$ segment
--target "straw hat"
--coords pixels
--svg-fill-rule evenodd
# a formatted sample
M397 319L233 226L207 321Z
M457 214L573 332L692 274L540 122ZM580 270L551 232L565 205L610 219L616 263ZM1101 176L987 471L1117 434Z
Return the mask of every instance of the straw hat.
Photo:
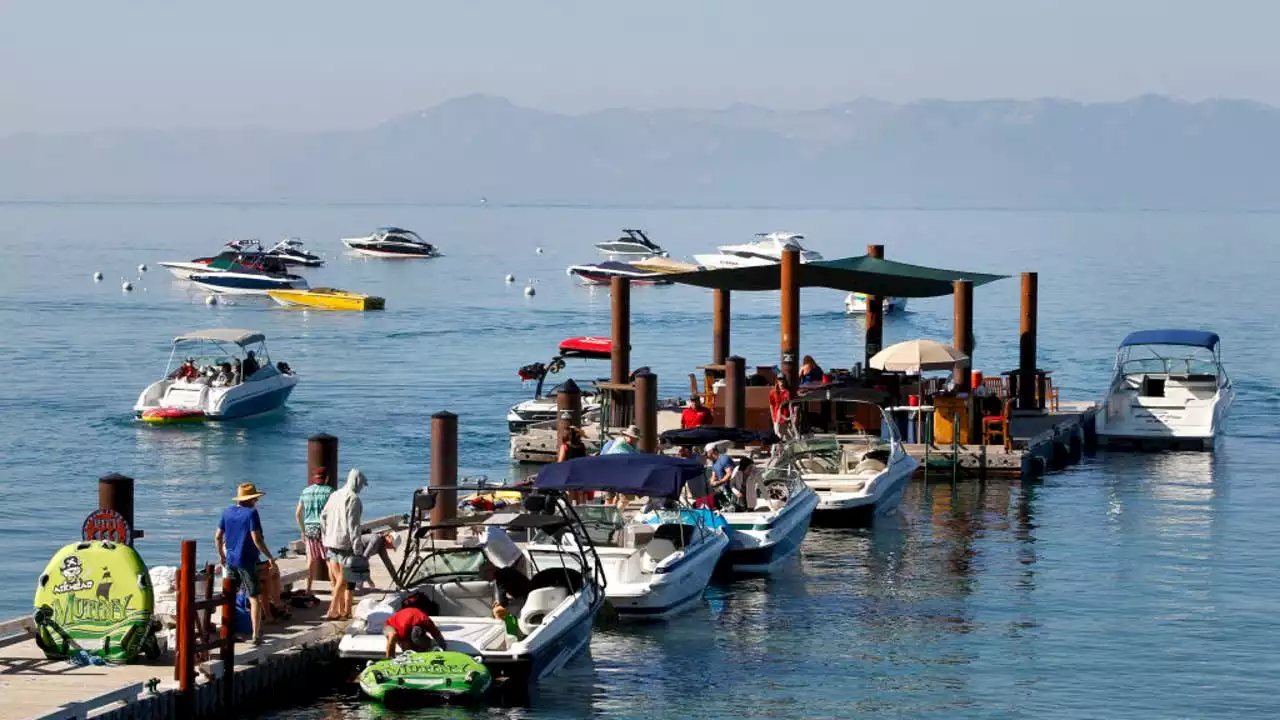
M636 425L630 425L619 434L624 437L629 437L635 439L639 437L639 431Z
M257 489L255 484L251 483L241 483L238 487L238 492L234 500L236 502L244 502L262 497L265 493Z

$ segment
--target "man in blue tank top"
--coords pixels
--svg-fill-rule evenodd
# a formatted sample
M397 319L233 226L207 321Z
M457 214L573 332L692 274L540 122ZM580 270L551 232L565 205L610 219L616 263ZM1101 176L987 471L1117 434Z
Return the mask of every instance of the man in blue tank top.
M242 588L249 599L252 624L251 644L260 646L264 611L262 604L262 590L258 566L260 553L267 558L269 571L275 572L275 561L265 543L260 517L255 505L264 494L251 483L244 483L239 486L235 504L226 509L221 516L215 536L215 542L221 563L226 569L229 576Z

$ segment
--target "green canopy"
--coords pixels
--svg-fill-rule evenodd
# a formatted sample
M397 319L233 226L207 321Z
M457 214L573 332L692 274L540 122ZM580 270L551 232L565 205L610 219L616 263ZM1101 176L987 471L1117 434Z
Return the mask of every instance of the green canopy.
M1003 275L933 268L880 259L864 255L834 260L803 263L799 265L798 279L801 287L822 287L885 297L916 298L952 295L954 280L968 280L977 286L1008 277ZM668 275L663 278L676 283L734 291L764 291L780 289L781 263L765 265L696 271Z

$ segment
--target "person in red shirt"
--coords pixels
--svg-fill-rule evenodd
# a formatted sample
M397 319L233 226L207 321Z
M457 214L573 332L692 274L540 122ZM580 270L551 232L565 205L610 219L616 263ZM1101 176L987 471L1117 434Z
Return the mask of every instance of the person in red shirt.
M395 657L397 649L404 651L428 651L433 649L433 645L440 650L446 650L446 642L441 632L424 609L433 609L432 604L424 597L415 593L405 600L404 607L389 617L384 623L384 634L387 640L386 658Z
M787 404L792 398L785 375L778 375L774 382L774 386L769 392L769 404L774 432L781 440L784 436L784 430L790 425L791 409Z
M682 413L681 418L681 429L687 429L711 425L713 420L711 411L703 405L699 396L693 394L688 401L687 406Z

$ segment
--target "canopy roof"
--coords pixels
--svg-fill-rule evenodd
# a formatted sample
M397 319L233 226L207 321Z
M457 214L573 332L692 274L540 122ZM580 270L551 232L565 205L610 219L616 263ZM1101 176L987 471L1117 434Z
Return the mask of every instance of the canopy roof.
M822 287L881 296L912 298L952 295L954 280L970 280L976 286L1008 277L1003 275L933 268L863 256L811 262L799 264L798 279L801 287ZM672 282L703 287L739 291L764 291L780 289L781 283L781 263L673 274L665 276Z
M745 444L753 442L772 444L778 441L777 436L771 431L756 431L738 428L719 426L703 426L694 428L668 430L660 434L661 441L678 446L702 446L712 442L727 441L738 444Z
M178 336L174 339L174 343L197 341L229 342L243 347L247 345L265 341L265 337L261 332L245 329L218 328L197 331Z
M593 490L654 497L677 497L689 479L705 475L702 465L692 460L645 453L621 453L583 457L544 466L533 483L538 489L567 490Z
M1174 345L1200 347L1212 349L1219 343L1220 338L1216 333L1198 330L1178 329L1161 329L1137 331L1129 334L1121 343L1121 347L1140 345Z

